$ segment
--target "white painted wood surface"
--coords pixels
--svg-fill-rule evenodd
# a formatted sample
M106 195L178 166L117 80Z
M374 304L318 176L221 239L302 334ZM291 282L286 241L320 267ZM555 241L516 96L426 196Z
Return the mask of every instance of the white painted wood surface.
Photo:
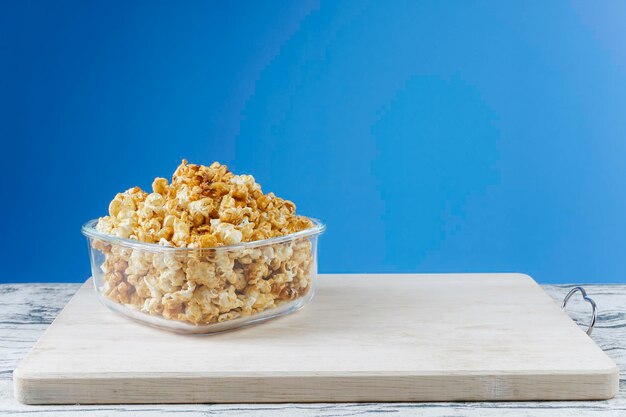
M0 414L40 415L49 416L94 415L99 416L122 415L158 415L181 414L195 416L213 415L242 416L264 415L285 416L301 415L310 416L341 416L382 413L400 416L418 415L429 416L493 416L500 415L523 416L558 416L587 415L622 416L626 414L626 385L622 376L619 393L616 398L606 401L467 403L402 403L320 404L240 404L218 405L192 404L147 406L143 405L108 406L25 406L13 399L11 375L16 365L79 286L75 284L29 284L25 285L0 285ZM586 285L587 290L599 305L598 323L592 337L620 367L622 375L626 374L626 328L624 309L626 302L626 286L616 285ZM588 318L587 306L573 299L570 312L573 316L584 321ZM559 303L570 286L544 286L545 290Z

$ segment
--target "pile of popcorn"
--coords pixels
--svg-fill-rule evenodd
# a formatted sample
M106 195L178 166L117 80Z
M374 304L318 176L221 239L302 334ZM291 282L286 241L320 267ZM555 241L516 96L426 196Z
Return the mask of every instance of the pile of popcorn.
M216 162L209 166L189 164L184 160L174 173L171 184L164 178L156 178L152 185L152 193L146 193L137 186L115 196L109 206L109 215L99 219L95 229L108 235L155 244L141 249L94 240L92 246L103 253L101 293L112 300L149 314L196 324L216 323L256 314L307 294L314 267L312 245L308 236L277 243L250 247L219 248L225 246L283 236L312 228L314 224L307 218L295 214L295 205L270 193L264 194L251 175L234 175L223 165ZM175 250L175 248L194 248L198 250ZM168 247L161 249L157 245Z

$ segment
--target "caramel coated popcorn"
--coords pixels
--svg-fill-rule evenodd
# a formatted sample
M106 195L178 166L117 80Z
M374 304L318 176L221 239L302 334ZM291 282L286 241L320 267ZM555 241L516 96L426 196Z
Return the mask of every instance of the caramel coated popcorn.
M218 162L208 166L189 164L184 160L175 172L170 184L165 178L155 178L150 194L136 187L116 195L109 205L109 215L99 219L95 229L108 235L155 244L151 247L133 248L100 240L93 240L93 247L103 253L101 293L109 299L149 314L196 324L216 323L256 314L303 296L309 291L314 266L313 246L309 237L291 239L283 242L251 247L219 248L226 246L278 237L309 229L315 225L307 218L295 214L295 205L270 193L264 194L251 175L235 175ZM178 250L174 248L192 248L196 250Z

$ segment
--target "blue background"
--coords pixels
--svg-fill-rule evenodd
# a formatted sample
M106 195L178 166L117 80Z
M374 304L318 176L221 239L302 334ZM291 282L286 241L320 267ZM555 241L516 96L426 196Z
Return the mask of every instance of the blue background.
M406 1L164 2L0 1L0 6L0 137L2 141L1 260L0 281L82 281L89 275L87 249L79 228L84 221L104 214L114 193L136 185L148 188L154 176L169 176L183 157L203 165L219 159L237 172L253 174L266 190L296 201L300 212L324 219L329 229L321 240L320 267L321 272L408 272L515 271L528 273L541 282L626 282L626 41L626 2L428 2Z

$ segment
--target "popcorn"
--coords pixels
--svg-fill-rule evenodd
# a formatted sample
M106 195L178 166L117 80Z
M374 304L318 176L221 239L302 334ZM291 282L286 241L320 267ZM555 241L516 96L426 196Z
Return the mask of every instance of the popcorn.
M101 293L112 300L149 314L199 325L222 322L256 314L306 295L310 289L313 260L313 250L310 238L306 237L252 248L226 246L283 236L311 228L313 224L308 218L296 215L296 205L271 193L263 194L261 187L251 175L234 175L223 165L216 162L207 167L191 164L184 160L173 175L171 183L165 178L154 178L150 194L136 187L116 195L109 205L109 215L99 219L95 229L105 234L159 245L165 248L132 248L96 240L91 245L105 255L98 271L102 276ZM175 250L187 247L194 250Z

